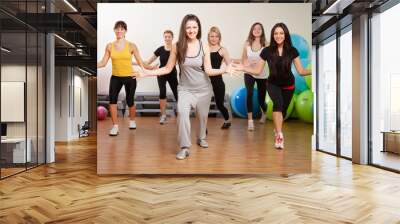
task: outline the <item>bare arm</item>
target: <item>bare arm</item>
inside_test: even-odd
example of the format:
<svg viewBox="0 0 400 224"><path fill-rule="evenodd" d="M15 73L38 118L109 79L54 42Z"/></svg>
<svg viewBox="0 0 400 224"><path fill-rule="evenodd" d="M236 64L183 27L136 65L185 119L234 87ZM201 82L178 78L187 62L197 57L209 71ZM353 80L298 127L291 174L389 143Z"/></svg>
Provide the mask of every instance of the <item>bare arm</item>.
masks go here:
<svg viewBox="0 0 400 224"><path fill-rule="evenodd" d="M157 58L157 56L153 54L150 59L148 59L145 63L149 65L153 63Z"/></svg>
<svg viewBox="0 0 400 224"><path fill-rule="evenodd" d="M109 58L110 60L111 48L111 44L109 44L111 43L107 44L103 58L98 62L97 63L97 68L102 68L106 66L108 62Z"/></svg>
<svg viewBox="0 0 400 224"><path fill-rule="evenodd" d="M141 67L148 69L152 69L152 67L145 63L143 61L140 55L139 51L137 47L134 43L130 43L131 52L134 56L138 65Z"/></svg>
<svg viewBox="0 0 400 224"><path fill-rule="evenodd" d="M311 75L311 70L309 69L304 69L304 67L303 67L299 58L300 57L296 57L293 61L294 61L294 64L297 71L300 75L304 76Z"/></svg>
<svg viewBox="0 0 400 224"><path fill-rule="evenodd" d="M265 65L265 61L263 60L258 60L256 64L251 66L250 65L248 62L247 51L248 42L246 42L243 49L242 57L242 61L234 61L233 68L237 71L242 71L242 72L251 74L257 76L261 75L263 71L263 69Z"/></svg>
<svg viewBox="0 0 400 224"><path fill-rule="evenodd" d="M209 47L208 45L204 45L203 47L205 55L204 56L204 69L207 75L212 76L220 75L224 73L225 73L226 69L225 68L213 69L211 65L211 59Z"/></svg>
<svg viewBox="0 0 400 224"><path fill-rule="evenodd" d="M247 64L248 59L247 54L247 49L248 43L246 40L246 43L244 45L242 55L242 62L243 64Z"/></svg>
<svg viewBox="0 0 400 224"><path fill-rule="evenodd" d="M256 76L261 75L262 72L265 65L265 61L263 60L258 60L255 66L246 66L244 65L240 62L234 62L232 65L233 69L237 71L243 71L243 72L251 74Z"/></svg>
<svg viewBox="0 0 400 224"><path fill-rule="evenodd" d="M143 63L149 65L154 62L157 58L158 57L153 54L151 57L152 58L150 58L146 61ZM140 65L135 61L133 61L132 64L135 65Z"/></svg>
<svg viewBox="0 0 400 224"><path fill-rule="evenodd" d="M265 61L263 60L258 60L255 66L245 66L244 65L243 70L245 73L249 73L256 76L262 75L263 69L265 65Z"/></svg>
<svg viewBox="0 0 400 224"><path fill-rule="evenodd" d="M176 45L175 43L172 47L169 58L167 64L163 67L157 69L151 70L144 70L142 75L145 76L157 76L166 75L172 72L172 71L176 64L177 60L177 52Z"/></svg>

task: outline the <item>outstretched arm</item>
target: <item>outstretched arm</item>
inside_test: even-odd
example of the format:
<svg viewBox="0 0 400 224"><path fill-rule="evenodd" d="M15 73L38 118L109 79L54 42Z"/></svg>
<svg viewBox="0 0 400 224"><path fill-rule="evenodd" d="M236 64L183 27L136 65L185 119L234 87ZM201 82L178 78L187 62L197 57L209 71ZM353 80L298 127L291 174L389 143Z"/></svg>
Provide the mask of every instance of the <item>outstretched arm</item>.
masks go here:
<svg viewBox="0 0 400 224"><path fill-rule="evenodd" d="M294 64L297 71L300 75L304 76L311 75L311 70L309 69L304 69L304 67L303 67L299 58L300 57L296 57L293 61L294 61Z"/></svg>
<svg viewBox="0 0 400 224"><path fill-rule="evenodd" d="M209 47L210 46L206 45L202 48L204 48L204 54L205 52L204 61L204 69L207 75L212 76L220 75L226 72L230 67L230 65L228 65L228 68L225 68L213 69L211 65L211 59Z"/></svg>
<svg viewBox="0 0 400 224"><path fill-rule="evenodd" d="M157 58L157 56L153 54L150 59L148 59L145 63L149 65L153 63Z"/></svg>
<svg viewBox="0 0 400 224"><path fill-rule="evenodd" d="M226 48L222 48L221 51L223 59L225 64L228 65L232 62L228 51Z"/></svg>
<svg viewBox="0 0 400 224"><path fill-rule="evenodd" d="M238 71L242 71L246 73L249 73L253 75L258 76L262 74L264 66L265 66L265 61L263 60L258 60L255 66L251 66L247 65L248 66L243 65L243 63L239 62L234 62L232 65L233 69Z"/></svg>
<svg viewBox="0 0 400 224"><path fill-rule="evenodd" d="M143 68L150 69L152 69L152 67L145 63L143 61L140 55L139 51L137 47L134 43L130 43L131 52L134 56L138 65Z"/></svg>
<svg viewBox="0 0 400 224"><path fill-rule="evenodd" d="M241 60L242 64L248 64L247 61L248 63L247 51L247 47L249 43L248 44L247 40L243 47L242 55Z"/></svg>
<svg viewBox="0 0 400 224"><path fill-rule="evenodd" d="M111 51L111 44L109 44L111 43L107 44L103 58L98 62L97 63L97 68L101 68L105 67L110 57Z"/></svg>
<svg viewBox="0 0 400 224"><path fill-rule="evenodd" d="M148 70L146 69L141 72L140 75L144 77L147 76L157 76L166 75L172 72L172 71L176 64L177 58L177 52L176 45L175 43L172 47L171 51L167 64L163 67L156 69L152 70Z"/></svg>
<svg viewBox="0 0 400 224"><path fill-rule="evenodd" d="M153 54L147 61L144 61L144 64L150 65L152 63L157 59L157 56ZM140 65L135 61L131 63L134 65Z"/></svg>

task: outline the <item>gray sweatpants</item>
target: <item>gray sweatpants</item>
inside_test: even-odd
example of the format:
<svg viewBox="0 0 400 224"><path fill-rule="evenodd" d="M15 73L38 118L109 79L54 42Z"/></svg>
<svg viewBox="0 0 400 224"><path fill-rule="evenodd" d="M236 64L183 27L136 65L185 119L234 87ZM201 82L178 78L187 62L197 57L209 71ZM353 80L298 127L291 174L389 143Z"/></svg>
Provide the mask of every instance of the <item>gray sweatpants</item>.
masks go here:
<svg viewBox="0 0 400 224"><path fill-rule="evenodd" d="M185 90L178 90L178 98L177 109L178 115L177 119L178 131L178 143L180 147L191 147L190 131L191 133L190 115L190 111L193 107L196 111L196 116L198 117L199 125L199 131L197 134L198 139L206 139L206 135L207 121L212 94L212 89L201 92L192 92Z"/></svg>

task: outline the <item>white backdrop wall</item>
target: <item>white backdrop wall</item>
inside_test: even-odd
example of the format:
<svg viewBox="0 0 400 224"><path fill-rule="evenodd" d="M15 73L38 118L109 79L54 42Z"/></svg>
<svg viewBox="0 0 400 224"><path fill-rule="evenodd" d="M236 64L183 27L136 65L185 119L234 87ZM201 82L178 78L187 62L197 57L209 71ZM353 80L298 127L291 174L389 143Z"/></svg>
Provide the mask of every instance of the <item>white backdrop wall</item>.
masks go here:
<svg viewBox="0 0 400 224"><path fill-rule="evenodd" d="M283 22L288 26L290 33L296 33L304 37L308 41L311 52L311 3L287 4L247 3L238 4L232 3L214 4L216 3L190 3L186 4L178 3L165 4L149 3L98 3L97 7L98 11L97 46L98 51L97 56L98 60L101 60L107 43L114 41L115 37L113 27L116 21L121 20L125 21L128 26L128 30L126 39L135 43L138 47L143 60L147 60L159 46L163 45L163 31L170 28L174 33L174 43L178 39L179 27L183 17L187 14L194 14L198 16L201 22L202 28L202 39L203 43L207 43L207 35L208 31L211 26L218 26L222 34L222 45L226 47L233 58L240 58L242 53L243 45L248 35L251 25L255 22L260 22L263 24L268 42L270 41L270 32L273 25L279 22ZM111 74L111 62L109 62L106 68L98 69L98 94L108 94L109 82ZM138 80L137 92L158 92L158 87L156 77ZM231 77L228 75L224 75L224 79L226 86L226 91L229 95L240 86L244 86L243 77Z"/></svg>

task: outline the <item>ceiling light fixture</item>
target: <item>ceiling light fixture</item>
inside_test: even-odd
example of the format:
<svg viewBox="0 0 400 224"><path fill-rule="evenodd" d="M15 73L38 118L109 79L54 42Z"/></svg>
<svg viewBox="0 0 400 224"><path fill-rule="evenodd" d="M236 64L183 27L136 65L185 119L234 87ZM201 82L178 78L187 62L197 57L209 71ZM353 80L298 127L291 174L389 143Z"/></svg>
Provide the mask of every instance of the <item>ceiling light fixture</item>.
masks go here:
<svg viewBox="0 0 400 224"><path fill-rule="evenodd" d="M78 67L78 71L79 70L84 73L91 76L92 74L87 71L82 69Z"/></svg>
<svg viewBox="0 0 400 224"><path fill-rule="evenodd" d="M75 48L75 45L74 45L65 39L60 36L56 34L53 35L68 45L74 48Z"/></svg>
<svg viewBox="0 0 400 224"><path fill-rule="evenodd" d="M78 12L78 11L68 0L64 0L64 1L73 11Z"/></svg>
<svg viewBox="0 0 400 224"><path fill-rule="evenodd" d="M326 9L324 11L322 14L326 15L327 14L341 14L343 13L343 9L347 7L355 1L353 0L337 0Z"/></svg>
<svg viewBox="0 0 400 224"><path fill-rule="evenodd" d="M1 51L3 51L7 53L10 53L12 51L6 48L2 47L1 46Z"/></svg>

